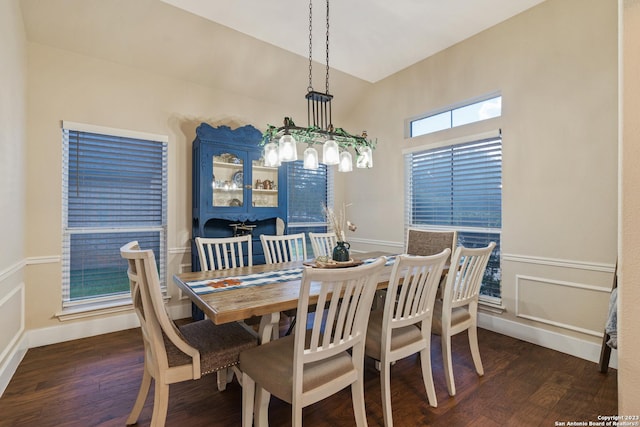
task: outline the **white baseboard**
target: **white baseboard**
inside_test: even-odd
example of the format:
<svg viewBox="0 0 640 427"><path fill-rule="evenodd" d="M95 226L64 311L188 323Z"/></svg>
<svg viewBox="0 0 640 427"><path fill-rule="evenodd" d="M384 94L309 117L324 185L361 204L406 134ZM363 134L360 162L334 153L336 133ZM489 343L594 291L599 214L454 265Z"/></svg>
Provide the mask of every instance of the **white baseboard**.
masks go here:
<svg viewBox="0 0 640 427"><path fill-rule="evenodd" d="M499 317L484 313L478 313L478 323L479 327L544 347L580 358L586 360L598 363L600 358L601 345L588 341L516 322ZM613 350L611 354L610 362L609 366L614 369L618 368L617 351Z"/></svg>
<svg viewBox="0 0 640 427"><path fill-rule="evenodd" d="M28 348L37 347L109 333L139 327L139 322L137 317L133 311L123 312L124 313L105 317L86 320L78 322L69 322L45 328L34 329L27 332L28 340ZM191 316L191 305L186 303L168 306L169 313L172 318L177 319L183 318Z"/></svg>
<svg viewBox="0 0 640 427"><path fill-rule="evenodd" d="M8 352L5 358L5 362L0 366L0 397L2 396L14 374L29 348L42 346L124 330L139 327L139 322L136 315L131 311L112 316L75 322L62 323L58 325L26 331L16 343L13 349ZM169 314L175 319L191 317L191 304L186 302L179 305L169 306Z"/></svg>

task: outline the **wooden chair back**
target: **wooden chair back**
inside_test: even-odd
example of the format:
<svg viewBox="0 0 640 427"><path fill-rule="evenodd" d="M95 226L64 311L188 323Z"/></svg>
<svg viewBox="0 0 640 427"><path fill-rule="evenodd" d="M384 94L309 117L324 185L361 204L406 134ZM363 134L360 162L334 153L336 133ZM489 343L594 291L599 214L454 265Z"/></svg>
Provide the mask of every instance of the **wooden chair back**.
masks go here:
<svg viewBox="0 0 640 427"><path fill-rule="evenodd" d="M295 234L281 235L262 235L260 236L266 263L270 264L297 261L303 261L307 259L306 240L304 232Z"/></svg>
<svg viewBox="0 0 640 427"><path fill-rule="evenodd" d="M332 258L333 250L337 243L337 238L335 232L320 233L308 232L311 243L314 257L327 256Z"/></svg>
<svg viewBox="0 0 640 427"><path fill-rule="evenodd" d="M457 247L452 257L449 271L443 292L443 315L451 312L455 307L470 306L471 315L477 314L477 303L482 282L487 265L491 254L496 245L496 242L490 242L489 246L482 248L468 248L461 246Z"/></svg>
<svg viewBox="0 0 640 427"><path fill-rule="evenodd" d="M251 235L221 238L212 238L196 237L195 241L197 247L200 264L202 271L216 270L248 266L252 266L253 261L252 256L252 242Z"/></svg>

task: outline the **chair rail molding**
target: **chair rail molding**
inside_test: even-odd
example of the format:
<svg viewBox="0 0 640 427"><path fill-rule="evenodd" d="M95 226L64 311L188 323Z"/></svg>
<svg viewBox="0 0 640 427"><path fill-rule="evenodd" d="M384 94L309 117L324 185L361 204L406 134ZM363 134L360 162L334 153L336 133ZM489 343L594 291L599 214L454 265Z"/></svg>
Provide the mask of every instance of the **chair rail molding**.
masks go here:
<svg viewBox="0 0 640 427"><path fill-rule="evenodd" d="M506 253L502 255L502 261L532 264L574 269L609 273L613 273L615 269L615 264L589 262L542 257Z"/></svg>
<svg viewBox="0 0 640 427"><path fill-rule="evenodd" d="M26 260L24 259L23 259L11 265L3 270L0 270L0 282L4 281L5 280L12 275L24 268L27 264Z"/></svg>

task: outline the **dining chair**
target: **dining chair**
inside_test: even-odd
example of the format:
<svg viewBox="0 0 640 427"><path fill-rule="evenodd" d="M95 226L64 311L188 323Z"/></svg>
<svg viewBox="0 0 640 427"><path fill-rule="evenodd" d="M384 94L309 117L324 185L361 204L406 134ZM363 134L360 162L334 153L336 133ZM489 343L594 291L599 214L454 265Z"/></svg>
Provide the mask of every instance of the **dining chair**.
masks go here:
<svg viewBox="0 0 640 427"><path fill-rule="evenodd" d="M266 264L271 264L295 261L303 261L307 259L306 240L304 232L295 234L281 235L260 235L261 242L265 258ZM289 327L285 334L288 335L292 332L296 322L296 309L281 312L286 315L290 320Z"/></svg>
<svg viewBox="0 0 640 427"><path fill-rule="evenodd" d="M244 427L250 427L255 417L256 426L267 425L269 399L271 394L292 405L292 426L297 427L302 426L302 408L324 399L351 385L352 402L357 426L367 426L365 409L363 379L364 347L367 323L375 290L386 259L382 258L356 267L337 269L304 268L297 308L299 316L306 318L311 292L318 294L317 305L326 306L326 310L317 311L309 331L305 322L298 322L293 334L242 352L240 356L240 368L243 373L243 407L242 418Z"/></svg>
<svg viewBox="0 0 640 427"><path fill-rule="evenodd" d="M238 324L234 323L215 325L209 320L202 320L186 324L179 327L170 319L164 303L154 254L152 250L141 250L137 241L132 241L121 247L120 254L128 263L128 275L133 306L140 322L144 346L144 368L142 382L132 410L126 421L127 425L136 424L145 403L152 380L154 380L154 400L151 427L164 426L168 409L169 385L180 382L199 379L203 375L215 372L221 369L233 368L240 381L241 375L237 367L240 352L257 346L257 338Z"/></svg>
<svg viewBox="0 0 640 427"><path fill-rule="evenodd" d="M495 241L490 243L487 247L479 248L467 248L463 246L458 246L452 256L448 275L444 285L442 300L437 300L434 305L434 315L432 325L432 332L441 336L442 355L448 391L451 397L456 393L452 362L451 345L451 336L467 330L472 357L476 371L480 376L484 375L479 349L477 335L477 314L479 293L485 271L491 254L496 245Z"/></svg>
<svg viewBox="0 0 640 427"><path fill-rule="evenodd" d="M380 363L380 378L384 425L388 427L393 426L391 400L390 377L391 365L396 361L417 353L420 355L423 380L429 403L432 407L437 407L437 403L431 367L431 325L435 298L445 263L451 251L448 247L438 254L429 256L412 256L404 254L396 256L390 277L383 310L372 310L369 320L365 344L365 354Z"/></svg>
<svg viewBox="0 0 640 427"><path fill-rule="evenodd" d="M200 263L201 271L217 270L248 266L252 266L253 261L252 254L252 239L250 235L232 237L212 238L196 237L195 240Z"/></svg>
<svg viewBox="0 0 640 427"><path fill-rule="evenodd" d="M273 235L260 235L261 242L265 258L267 264L271 264L294 261L303 261L307 259L306 240L305 233L299 233L295 234Z"/></svg>
<svg viewBox="0 0 640 427"><path fill-rule="evenodd" d="M325 256L332 257L334 249L337 243L337 237L334 232L318 233L310 232L308 233L311 243L314 257L316 258L321 256Z"/></svg>
<svg viewBox="0 0 640 427"><path fill-rule="evenodd" d="M408 228L407 232L405 248L405 253L411 255L418 255L422 256L433 255L439 253L446 248L451 249L452 255L457 245L457 230L441 230L413 228Z"/></svg>
<svg viewBox="0 0 640 427"><path fill-rule="evenodd" d="M201 271L221 270L224 269L248 266L252 266L253 262L252 253L252 242L251 235L219 238L212 238L196 237L195 241L198 253L198 257ZM232 380L232 372L230 376L227 369L222 369L217 372L217 379L218 389L221 391L225 390L227 383Z"/></svg>

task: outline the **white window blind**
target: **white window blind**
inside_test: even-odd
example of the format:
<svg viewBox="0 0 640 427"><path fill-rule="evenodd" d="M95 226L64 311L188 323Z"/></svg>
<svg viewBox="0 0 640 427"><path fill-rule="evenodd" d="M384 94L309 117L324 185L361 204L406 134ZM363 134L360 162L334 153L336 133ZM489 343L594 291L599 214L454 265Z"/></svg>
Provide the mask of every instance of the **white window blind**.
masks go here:
<svg viewBox="0 0 640 427"><path fill-rule="evenodd" d="M165 284L167 203L167 146L166 137L133 133L123 131L65 123L63 129L63 306L67 307L76 305L129 298L129 285L126 273L127 263L120 257L119 248L129 241L137 240L142 248L153 250L157 259L161 282Z"/></svg>
<svg viewBox="0 0 640 427"><path fill-rule="evenodd" d="M485 246L491 241L495 241L497 245L491 258L483 284L481 293L495 297L500 297L500 247L502 192L502 141L500 137L492 137L469 142L413 152L406 154L407 188L406 226L430 228L452 228L458 230L460 244L467 247L476 247Z"/></svg>
<svg viewBox="0 0 640 427"><path fill-rule="evenodd" d="M288 209L287 228L289 233L310 232L327 232L327 221L322 206L333 206L333 170L321 163L317 170L303 169L303 161L286 162L288 190L287 197ZM311 251L310 242L307 238L308 251Z"/></svg>

